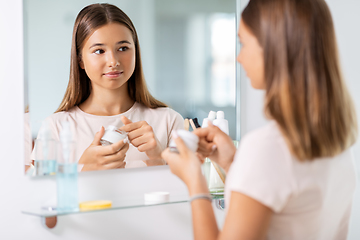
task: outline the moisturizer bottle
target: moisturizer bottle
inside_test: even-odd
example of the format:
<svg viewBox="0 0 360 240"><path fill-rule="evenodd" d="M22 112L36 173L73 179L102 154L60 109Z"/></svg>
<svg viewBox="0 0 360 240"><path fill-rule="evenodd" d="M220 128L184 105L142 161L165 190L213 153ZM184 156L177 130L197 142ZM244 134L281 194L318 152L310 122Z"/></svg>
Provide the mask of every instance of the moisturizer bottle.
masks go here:
<svg viewBox="0 0 360 240"><path fill-rule="evenodd" d="M62 129L60 132L60 139L57 163L57 212L71 212L78 211L79 207L78 198L78 175L77 162L75 158L75 153L76 145L72 140L72 136L70 128L70 123L65 120L62 124Z"/></svg>

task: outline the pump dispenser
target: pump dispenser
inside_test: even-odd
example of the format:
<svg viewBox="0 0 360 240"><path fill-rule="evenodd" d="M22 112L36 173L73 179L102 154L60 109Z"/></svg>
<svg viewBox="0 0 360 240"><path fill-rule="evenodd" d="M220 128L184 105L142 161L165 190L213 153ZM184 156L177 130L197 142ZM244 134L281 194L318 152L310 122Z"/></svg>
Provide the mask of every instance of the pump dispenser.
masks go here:
<svg viewBox="0 0 360 240"><path fill-rule="evenodd" d="M228 122L225 118L224 116L224 112L222 111L218 111L216 114L216 118L213 122L214 125L218 127L224 132L228 135L229 135L229 131Z"/></svg>
<svg viewBox="0 0 360 240"><path fill-rule="evenodd" d="M208 122L213 122L216 116L216 112L212 111L210 111L207 118L204 118L202 125L203 128L208 127Z"/></svg>

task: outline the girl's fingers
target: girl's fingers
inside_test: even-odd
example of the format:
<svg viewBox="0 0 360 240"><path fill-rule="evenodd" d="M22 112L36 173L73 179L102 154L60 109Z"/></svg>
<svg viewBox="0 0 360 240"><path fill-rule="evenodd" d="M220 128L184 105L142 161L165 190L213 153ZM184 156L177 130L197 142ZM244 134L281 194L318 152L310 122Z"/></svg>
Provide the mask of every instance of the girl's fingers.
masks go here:
<svg viewBox="0 0 360 240"><path fill-rule="evenodd" d="M135 129L130 132L128 132L128 137L130 141L132 141L139 137L146 135L149 137L153 137L155 136L153 130L151 126L146 124L142 124L140 128Z"/></svg>
<svg viewBox="0 0 360 240"><path fill-rule="evenodd" d="M126 164L124 161L118 161L116 162L112 162L102 166L103 169L113 169L120 168L124 168Z"/></svg>
<svg viewBox="0 0 360 240"><path fill-rule="evenodd" d="M112 155L116 153L122 149L126 144L128 144L126 139L124 139L112 144L108 146L101 146L98 150L98 155L106 156L108 155Z"/></svg>
<svg viewBox="0 0 360 240"><path fill-rule="evenodd" d="M200 138L203 138L207 136L208 135L209 135L210 130L207 126L206 128L198 128L192 132Z"/></svg>
<svg viewBox="0 0 360 240"><path fill-rule="evenodd" d="M151 140L146 142L142 144L137 147L140 152L146 152L150 150L152 150L156 148L157 144L155 139L151 139Z"/></svg>
<svg viewBox="0 0 360 240"><path fill-rule="evenodd" d="M190 151L187 147L184 142L180 137L173 135L173 138L176 144L177 149L179 152L181 156L187 157L189 155L188 152Z"/></svg>
<svg viewBox="0 0 360 240"><path fill-rule="evenodd" d="M126 144L121 150L114 154L105 156L100 160L100 164L102 165L106 165L112 162L124 161L123 160L125 159L127 150L128 150L129 146L129 144Z"/></svg>
<svg viewBox="0 0 360 240"><path fill-rule="evenodd" d="M104 134L105 132L105 130L103 126L101 126L100 131L95 134L94 139L92 143L94 145L101 145L100 140Z"/></svg>
<svg viewBox="0 0 360 240"><path fill-rule="evenodd" d="M130 121L126 116L121 116L121 120L125 126L126 125L132 123L131 119Z"/></svg>
<svg viewBox="0 0 360 240"><path fill-rule="evenodd" d="M135 123L130 122L126 124L120 128L119 128L120 130L125 131L129 133L130 133L134 131L143 127L144 126L149 126L146 121L141 121L137 122L133 122Z"/></svg>
<svg viewBox="0 0 360 240"><path fill-rule="evenodd" d="M173 166L173 163L176 162L181 161L181 158L179 154L174 152L170 151L170 148L168 148L164 150L161 155L162 159L164 159L169 165Z"/></svg>
<svg viewBox="0 0 360 240"><path fill-rule="evenodd" d="M213 142L209 142L207 141L203 138L202 137L199 141L199 145L198 148L201 149L202 149L206 151L211 151L212 148L214 144Z"/></svg>
<svg viewBox="0 0 360 240"><path fill-rule="evenodd" d="M155 135L151 132L152 133L147 133L139 136L135 138L130 139L132 145L135 145L133 146L138 147L144 144L146 144L150 142L155 143L155 146L152 147L155 147L156 145Z"/></svg>

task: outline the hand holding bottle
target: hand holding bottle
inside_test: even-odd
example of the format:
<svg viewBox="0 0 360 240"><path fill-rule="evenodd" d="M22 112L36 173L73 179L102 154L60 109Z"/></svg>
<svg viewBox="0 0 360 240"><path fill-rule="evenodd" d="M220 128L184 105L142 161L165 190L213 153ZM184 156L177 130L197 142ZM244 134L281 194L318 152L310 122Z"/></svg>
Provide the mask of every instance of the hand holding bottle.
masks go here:
<svg viewBox="0 0 360 240"><path fill-rule="evenodd" d="M120 168L124 168L125 164L124 160L126 155L126 153L129 148L129 144L124 140L114 143L108 146L102 146L100 142L101 137L103 136L105 131L104 127L101 127L100 131L96 133L93 141L90 146L86 149L79 160L79 164L85 164L81 171L98 170L111 169Z"/></svg>
<svg viewBox="0 0 360 240"><path fill-rule="evenodd" d="M152 128L146 121L132 122L126 117L122 115L121 119L124 124L125 125L119 129L128 133L128 138L131 144L137 148L141 152L145 152L150 160L160 161L162 162L157 163L153 163L153 165L165 164L164 160L161 160L161 156L162 148L159 142L154 133Z"/></svg>
<svg viewBox="0 0 360 240"><path fill-rule="evenodd" d="M225 133L217 127L210 123L208 127L204 128L200 128L196 129L193 133L197 135L200 139L199 143L198 152L200 154L204 157L208 157L215 162L227 172L233 160L236 150L236 148L233 143L231 138Z"/></svg>

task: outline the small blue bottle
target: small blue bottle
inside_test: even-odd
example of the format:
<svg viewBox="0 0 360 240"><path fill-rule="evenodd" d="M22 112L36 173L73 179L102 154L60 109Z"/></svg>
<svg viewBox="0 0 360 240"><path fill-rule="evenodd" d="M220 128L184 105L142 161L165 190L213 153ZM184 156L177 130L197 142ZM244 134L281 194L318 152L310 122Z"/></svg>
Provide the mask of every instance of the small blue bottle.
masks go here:
<svg viewBox="0 0 360 240"><path fill-rule="evenodd" d="M69 122L62 122L62 129L60 133L59 153L58 157L57 168L57 211L61 213L62 212L74 212L79 210L78 199L78 179L77 162L74 157L75 149L75 145L72 141L72 136Z"/></svg>

